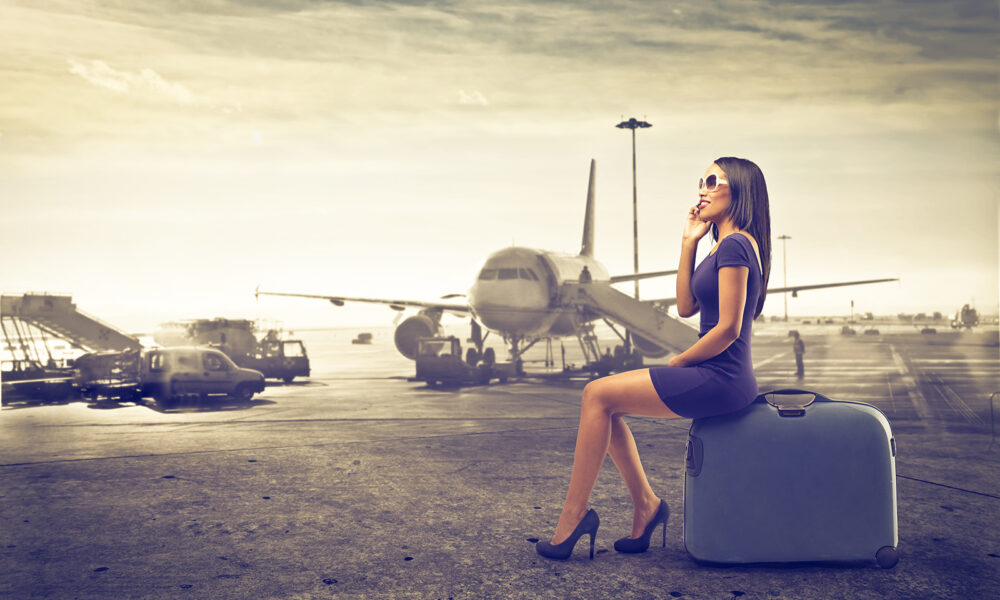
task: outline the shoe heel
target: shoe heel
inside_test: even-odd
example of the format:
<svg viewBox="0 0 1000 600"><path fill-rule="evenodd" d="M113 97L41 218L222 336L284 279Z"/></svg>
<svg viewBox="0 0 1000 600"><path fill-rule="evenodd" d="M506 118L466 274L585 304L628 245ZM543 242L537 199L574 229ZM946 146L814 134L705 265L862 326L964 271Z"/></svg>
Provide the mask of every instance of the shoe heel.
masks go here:
<svg viewBox="0 0 1000 600"><path fill-rule="evenodd" d="M665 547L666 535L666 520L664 520L663 525L663 534L662 547Z"/></svg>
<svg viewBox="0 0 1000 600"><path fill-rule="evenodd" d="M594 556L595 540L596 534L596 530L590 533L590 559L593 560Z"/></svg>

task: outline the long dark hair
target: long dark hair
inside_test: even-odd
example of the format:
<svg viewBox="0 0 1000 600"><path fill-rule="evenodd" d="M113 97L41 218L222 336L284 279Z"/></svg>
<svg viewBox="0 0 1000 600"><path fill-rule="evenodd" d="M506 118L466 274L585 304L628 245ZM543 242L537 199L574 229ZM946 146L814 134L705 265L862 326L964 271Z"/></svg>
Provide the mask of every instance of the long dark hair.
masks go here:
<svg viewBox="0 0 1000 600"><path fill-rule="evenodd" d="M771 237L768 193L764 176L760 168L750 160L733 157L720 157L713 162L726 173L731 195L731 200L726 213L738 228L751 234L757 242L763 271L763 284L754 317L760 316L765 301L771 266ZM718 241L718 229L713 222L711 229L713 240Z"/></svg>

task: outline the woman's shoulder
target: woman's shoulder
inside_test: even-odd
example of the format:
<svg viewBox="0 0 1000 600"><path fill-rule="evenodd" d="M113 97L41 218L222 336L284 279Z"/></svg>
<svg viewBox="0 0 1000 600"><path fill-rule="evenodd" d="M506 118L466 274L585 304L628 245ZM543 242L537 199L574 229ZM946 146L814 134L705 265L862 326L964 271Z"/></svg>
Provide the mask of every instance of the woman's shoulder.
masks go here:
<svg viewBox="0 0 1000 600"><path fill-rule="evenodd" d="M720 244L725 243L738 244L754 248L757 246L757 242L750 233L743 231L737 231L730 234L721 240Z"/></svg>
<svg viewBox="0 0 1000 600"><path fill-rule="evenodd" d="M724 262L731 262L740 263L745 261L747 267L752 263L760 264L759 253L756 242L750 234L742 231L738 231L728 235L720 241L717 254L720 254L720 259ZM731 260L726 260L723 256Z"/></svg>

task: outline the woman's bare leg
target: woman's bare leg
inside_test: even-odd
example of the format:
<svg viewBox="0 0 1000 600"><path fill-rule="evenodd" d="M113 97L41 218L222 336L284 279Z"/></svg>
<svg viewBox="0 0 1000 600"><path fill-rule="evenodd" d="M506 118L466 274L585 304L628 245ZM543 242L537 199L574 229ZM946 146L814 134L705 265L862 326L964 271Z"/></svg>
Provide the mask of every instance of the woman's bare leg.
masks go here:
<svg viewBox="0 0 1000 600"><path fill-rule="evenodd" d="M640 369L593 381L585 387L581 404L581 413L571 478L564 506L551 543L558 544L568 538L587 511L587 504L604 459L609 450L612 434L612 418L627 414L658 417L678 418L660 399L653 386L647 369ZM622 456L627 484L631 480L634 485L645 477L638 459L638 454L633 440L623 440L624 450ZM644 496L646 491L639 489L640 495ZM637 477L636 468L642 474Z"/></svg>
<svg viewBox="0 0 1000 600"><path fill-rule="evenodd" d="M631 537L636 538L642 535L644 529L656 513L659 507L660 499L651 488L641 463L634 437L621 415L612 416L611 425L612 429L609 452L615 464L623 478L633 501L634 511Z"/></svg>

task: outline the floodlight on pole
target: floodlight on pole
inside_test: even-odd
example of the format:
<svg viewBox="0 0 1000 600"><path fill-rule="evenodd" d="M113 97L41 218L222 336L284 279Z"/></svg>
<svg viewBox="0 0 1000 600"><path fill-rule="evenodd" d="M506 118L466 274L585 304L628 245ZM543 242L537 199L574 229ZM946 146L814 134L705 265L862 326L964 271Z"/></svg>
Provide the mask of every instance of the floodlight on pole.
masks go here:
<svg viewBox="0 0 1000 600"><path fill-rule="evenodd" d="M627 121L623 121L616 125L617 128L632 130L632 154L633 194L633 238L634 260L634 273L638 275L638 239L637 216L637 195L636 172L636 153L635 130L639 128L648 128L652 126L649 122L637 120L633 117ZM637 278L634 282L634 297L639 300L639 282Z"/></svg>

